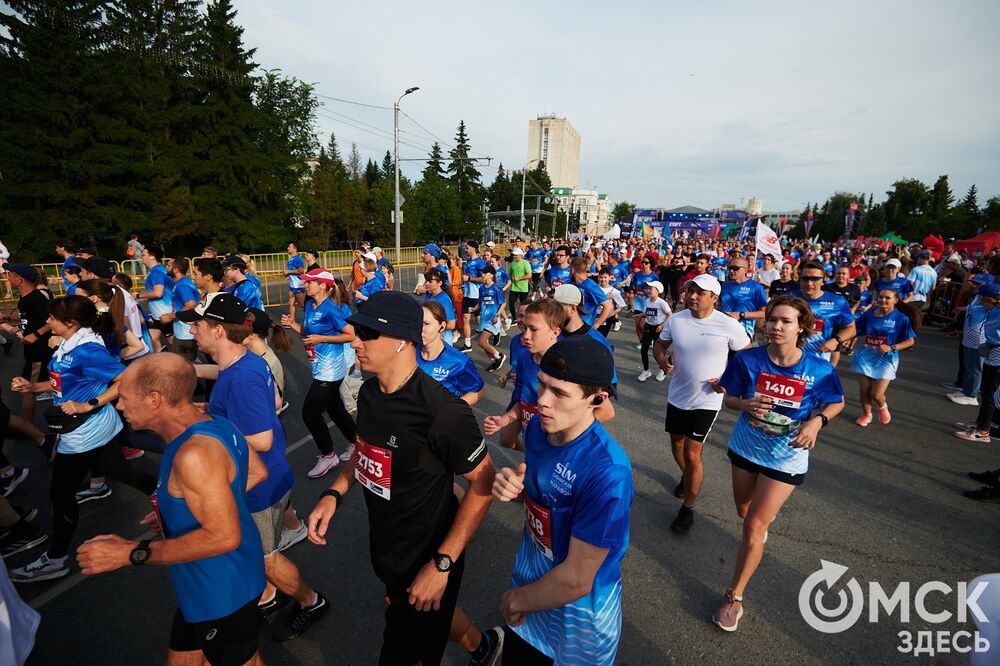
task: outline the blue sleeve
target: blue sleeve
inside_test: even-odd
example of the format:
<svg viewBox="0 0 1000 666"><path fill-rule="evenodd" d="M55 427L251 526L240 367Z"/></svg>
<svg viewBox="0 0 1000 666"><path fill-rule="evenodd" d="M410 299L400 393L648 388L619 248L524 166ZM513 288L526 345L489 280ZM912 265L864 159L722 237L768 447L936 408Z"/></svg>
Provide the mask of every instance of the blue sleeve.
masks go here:
<svg viewBox="0 0 1000 666"><path fill-rule="evenodd" d="M377 278L372 278L361 285L358 291L366 297L370 297L374 293L381 290L381 286Z"/></svg>
<svg viewBox="0 0 1000 666"><path fill-rule="evenodd" d="M755 290L754 298L753 302L755 309L765 308L768 302L768 297L764 286L758 282L758 286Z"/></svg>
<svg viewBox="0 0 1000 666"><path fill-rule="evenodd" d="M917 337L911 325L910 319L904 315L901 319L897 329L896 338L897 343L905 341Z"/></svg>
<svg viewBox="0 0 1000 666"><path fill-rule="evenodd" d="M200 301L200 295L197 289L190 284L185 283L180 286L180 298L183 305L190 301L197 303Z"/></svg>
<svg viewBox="0 0 1000 666"><path fill-rule="evenodd" d="M859 336L866 335L867 325L869 318L868 312L865 312L862 316L855 320L856 331L856 335Z"/></svg>
<svg viewBox="0 0 1000 666"><path fill-rule="evenodd" d="M455 310L451 298L444 300L444 302L438 301L443 307L445 311L446 315L446 320L448 321L457 319L457 314Z"/></svg>
<svg viewBox="0 0 1000 666"><path fill-rule="evenodd" d="M242 372L234 385L239 385L240 399L228 400L226 406L227 411L226 418L234 424L239 432L245 436L253 435L273 429L274 413L273 409L267 410L260 408L265 405L273 406L274 400L274 391L273 384L262 372Z"/></svg>
<svg viewBox="0 0 1000 666"><path fill-rule="evenodd" d="M454 378L454 383L458 387L462 394L469 392L477 392L483 389L485 383L471 358L467 354L465 357L466 361L465 363Z"/></svg>
<svg viewBox="0 0 1000 666"><path fill-rule="evenodd" d="M832 367L813 388L813 394L818 406L820 406L831 403L839 403L844 401L844 392L837 373Z"/></svg>
<svg viewBox="0 0 1000 666"><path fill-rule="evenodd" d="M152 286L161 285L166 286L166 275L165 271L156 270L152 270L149 274L148 279Z"/></svg>
<svg viewBox="0 0 1000 666"><path fill-rule="evenodd" d="M844 300L843 304L838 313L838 319L837 328L841 328L846 327L855 322L854 316L850 309L850 305Z"/></svg>
<svg viewBox="0 0 1000 666"><path fill-rule="evenodd" d="M125 370L125 366L103 346L95 343L85 345L86 349L82 349L76 354L81 363L82 374L89 379L109 383Z"/></svg>
<svg viewBox="0 0 1000 666"><path fill-rule="evenodd" d="M290 260L291 267L289 267L293 270L305 267L304 261L301 255L297 255Z"/></svg>
<svg viewBox="0 0 1000 666"><path fill-rule="evenodd" d="M633 494L631 471L624 465L617 464L608 466L594 473L583 486L578 500L573 506L572 536L593 546L610 549L623 546L628 537L628 523Z"/></svg>
<svg viewBox="0 0 1000 666"><path fill-rule="evenodd" d="M728 395L736 397L743 397L747 389L749 380L748 371L744 359L744 357L747 352L738 352L734 354L727 365L726 369L721 378L719 385L725 389Z"/></svg>

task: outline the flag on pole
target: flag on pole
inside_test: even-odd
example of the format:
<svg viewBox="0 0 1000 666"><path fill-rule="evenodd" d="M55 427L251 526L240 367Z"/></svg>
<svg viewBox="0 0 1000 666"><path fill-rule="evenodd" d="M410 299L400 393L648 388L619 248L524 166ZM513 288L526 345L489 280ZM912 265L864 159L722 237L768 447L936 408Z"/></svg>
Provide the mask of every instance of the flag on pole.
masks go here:
<svg viewBox="0 0 1000 666"><path fill-rule="evenodd" d="M649 223L643 222L642 225L642 235L644 239L648 239L652 238L654 234L653 227Z"/></svg>
<svg viewBox="0 0 1000 666"><path fill-rule="evenodd" d="M758 219L756 233L756 250L762 254L771 254L775 259L780 259L782 255L781 249L778 237L773 230L762 221Z"/></svg>
<svg viewBox="0 0 1000 666"><path fill-rule="evenodd" d="M814 213L811 211L807 211L806 218L804 223L805 237L809 239L814 220Z"/></svg>

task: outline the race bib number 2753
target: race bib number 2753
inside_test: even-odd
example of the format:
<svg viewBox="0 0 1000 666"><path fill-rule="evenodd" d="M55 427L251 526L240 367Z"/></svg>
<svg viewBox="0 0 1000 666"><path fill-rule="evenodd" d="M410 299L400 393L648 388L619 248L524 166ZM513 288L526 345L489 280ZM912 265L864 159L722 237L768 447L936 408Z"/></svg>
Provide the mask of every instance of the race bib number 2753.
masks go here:
<svg viewBox="0 0 1000 666"><path fill-rule="evenodd" d="M391 496L391 474L392 450L372 445L366 442L360 435L356 435L355 477L367 490L384 499L389 500Z"/></svg>

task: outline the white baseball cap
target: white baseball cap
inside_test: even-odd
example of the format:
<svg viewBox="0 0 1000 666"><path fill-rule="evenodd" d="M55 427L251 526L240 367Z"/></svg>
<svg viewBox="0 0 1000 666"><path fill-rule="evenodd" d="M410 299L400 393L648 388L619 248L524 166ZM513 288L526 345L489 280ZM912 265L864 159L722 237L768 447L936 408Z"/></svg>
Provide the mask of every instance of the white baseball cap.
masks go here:
<svg viewBox="0 0 1000 666"><path fill-rule="evenodd" d="M491 248L495 247L496 244L492 241L490 241L486 243L486 246Z"/></svg>
<svg viewBox="0 0 1000 666"><path fill-rule="evenodd" d="M578 306L582 304L582 292L576 285L570 284L563 284L556 288L553 296L556 302L567 305L574 305Z"/></svg>
<svg viewBox="0 0 1000 666"><path fill-rule="evenodd" d="M895 258L890 258L885 264L886 267L893 266L897 268L901 268L902 266L901 262Z"/></svg>
<svg viewBox="0 0 1000 666"><path fill-rule="evenodd" d="M524 255L524 251L520 248L516 247L511 250L512 255Z"/></svg>
<svg viewBox="0 0 1000 666"><path fill-rule="evenodd" d="M647 283L647 287L651 287L656 289L659 294L664 294L664 288L663 284L659 281L654 280Z"/></svg>
<svg viewBox="0 0 1000 666"><path fill-rule="evenodd" d="M721 286L718 280L709 273L699 275L692 279L685 282L685 288L693 284L701 289L705 291L709 291L717 295L721 295Z"/></svg>
<svg viewBox="0 0 1000 666"><path fill-rule="evenodd" d="M369 252L362 255L363 258L372 260L373 261L377 261L377 257L373 252Z"/></svg>

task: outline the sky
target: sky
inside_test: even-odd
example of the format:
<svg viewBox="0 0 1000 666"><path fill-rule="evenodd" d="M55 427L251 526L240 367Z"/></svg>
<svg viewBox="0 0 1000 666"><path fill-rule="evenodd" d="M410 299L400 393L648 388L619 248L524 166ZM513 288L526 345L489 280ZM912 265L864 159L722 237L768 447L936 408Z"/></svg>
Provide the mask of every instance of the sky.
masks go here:
<svg viewBox="0 0 1000 666"><path fill-rule="evenodd" d="M424 158L434 135L451 145L460 119L466 122L473 152L493 159L481 168L486 186L495 178L497 165L519 170L527 159L528 120L549 113L566 117L581 135L580 183L641 207L716 206L761 197L766 211L791 211L840 191L874 193L876 202L900 178L917 178L929 185L946 173L957 199L975 182L981 203L1000 193L1000 53L1000 3L993 0L836 2L564 2L353 2L313 0L234 0L247 47L255 47L257 64L315 84L317 94L389 108L405 88L421 87L402 101L401 132L401 158ZM356 142L363 157L378 159L391 147L392 112L323 98L318 125L324 143L332 130L343 147ZM417 178L421 162L400 162L406 175Z"/></svg>

